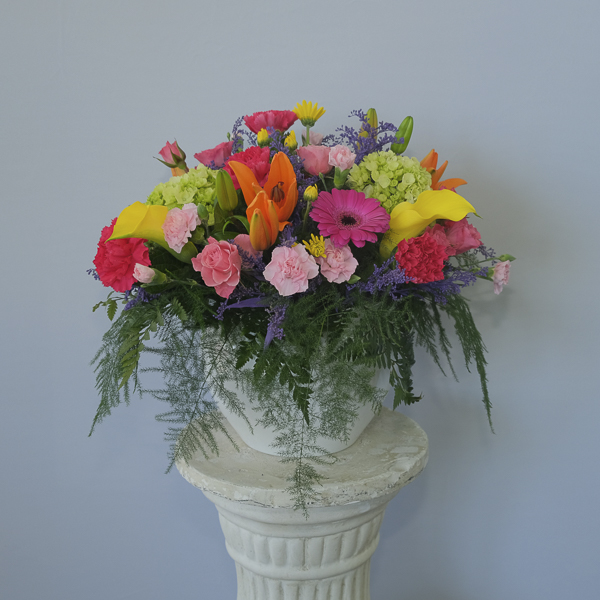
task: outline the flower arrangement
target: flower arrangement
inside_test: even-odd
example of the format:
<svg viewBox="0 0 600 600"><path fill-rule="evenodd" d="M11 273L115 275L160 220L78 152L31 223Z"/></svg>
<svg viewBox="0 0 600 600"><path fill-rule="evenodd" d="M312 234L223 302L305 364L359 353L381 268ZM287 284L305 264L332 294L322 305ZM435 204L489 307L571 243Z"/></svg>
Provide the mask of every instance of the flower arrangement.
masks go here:
<svg viewBox="0 0 600 600"><path fill-rule="evenodd" d="M315 493L321 452L315 443L319 435L344 440L359 408L367 402L377 411L386 392L370 384L375 368L388 369L395 407L422 399L413 390L414 345L423 346L441 370L444 356L453 372L443 314L452 321L468 367L474 363L481 381L483 401L491 424L484 346L461 290L481 279L492 281L496 294L508 283L511 255L497 255L482 244L480 234L467 218L478 213L455 189L467 183L457 178L441 180L449 162L437 167L438 154L433 150L421 160L404 156L412 134L414 120L409 116L398 126L378 120L375 110L351 112L357 127L343 126L326 136L312 130L326 110L304 100L292 110L260 112L237 120L226 141L194 155L200 164L189 169L186 155L176 142L165 144L159 160L172 170L172 179L155 187L145 203L135 202L103 229L91 273L113 292L94 307L105 306L112 324L94 361L101 400L92 428L135 391L149 394L169 404L169 410L156 418L170 424L166 437L171 440L170 465L197 452L217 451L214 431L225 431L214 397L238 415L244 415L240 399L227 383L233 381L262 413L261 423L278 431L276 446L283 460L295 463L289 486L298 506L303 508ZM143 373L161 372L165 385L159 389L145 388ZM140 368L141 355L157 356L154 366ZM303 127L299 141L291 127L299 121ZM119 302L125 305L116 320Z"/></svg>

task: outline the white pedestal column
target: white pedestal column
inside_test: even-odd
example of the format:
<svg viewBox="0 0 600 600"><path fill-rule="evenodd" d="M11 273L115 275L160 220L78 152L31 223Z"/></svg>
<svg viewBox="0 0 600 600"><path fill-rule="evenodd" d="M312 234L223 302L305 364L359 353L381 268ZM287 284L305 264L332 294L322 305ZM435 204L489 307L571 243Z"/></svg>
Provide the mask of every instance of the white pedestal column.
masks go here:
<svg viewBox="0 0 600 600"><path fill-rule="evenodd" d="M206 460L201 456L177 465L184 478L203 491L217 507L229 554L236 563L238 583L238 600L369 600L369 560L376 547L385 507L401 488L417 476L426 465L428 452L427 436L417 424L402 414L383 409L353 446L337 454L335 464L318 468L324 476L318 501L311 505L308 519L299 511L293 511L293 502L285 490L289 485L286 479L293 465L280 463L277 458L250 449L230 430L241 450L237 452L225 438L219 440L220 456Z"/></svg>

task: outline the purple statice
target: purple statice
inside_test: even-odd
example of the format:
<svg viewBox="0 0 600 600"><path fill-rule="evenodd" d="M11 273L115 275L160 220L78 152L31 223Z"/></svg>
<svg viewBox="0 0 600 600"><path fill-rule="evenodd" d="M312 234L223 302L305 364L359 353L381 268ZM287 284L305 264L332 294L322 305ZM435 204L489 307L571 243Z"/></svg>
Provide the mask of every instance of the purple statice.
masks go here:
<svg viewBox="0 0 600 600"><path fill-rule="evenodd" d="M238 285L229 296L219 306L215 315L215 319L223 321L225 310L232 308L251 308L262 307L270 305L270 301L266 298L264 293L259 288L259 284L255 283L253 287Z"/></svg>
<svg viewBox="0 0 600 600"><path fill-rule="evenodd" d="M231 138L235 141L232 153L242 152L244 144L243 139L245 136L250 146L256 146L257 142L256 135L246 130L244 118L243 116L237 119L234 124L232 129Z"/></svg>
<svg viewBox="0 0 600 600"><path fill-rule="evenodd" d="M262 259L262 252L257 256L255 256L245 250L233 240L232 243L237 247L242 263L242 270L252 270L254 276L262 280L262 273L266 267Z"/></svg>
<svg viewBox="0 0 600 600"><path fill-rule="evenodd" d="M133 287L124 294L124 299L128 301L123 310L127 311L141 303L147 303L159 298L160 294L150 294L143 288L137 284L134 284Z"/></svg>
<svg viewBox="0 0 600 600"><path fill-rule="evenodd" d="M448 296L460 294L464 287L474 284L477 279L477 274L470 271L458 269L449 265L445 271L445 275L444 279L436 281L420 284L413 286L409 293L420 296L424 294L429 294L433 296L435 302L441 304L447 304Z"/></svg>
<svg viewBox="0 0 600 600"><path fill-rule="evenodd" d="M95 268L91 268L86 271L88 275L92 275L93 276L95 280L100 281L100 278Z"/></svg>
<svg viewBox="0 0 600 600"><path fill-rule="evenodd" d="M280 243L277 245L279 246L291 248L295 244L297 243L297 237L293 236L293 230L294 228L292 223L292 226L289 225L284 228L280 235Z"/></svg>
<svg viewBox="0 0 600 600"><path fill-rule="evenodd" d="M412 281L411 277L407 277L404 270L399 268L393 268L396 263L395 258L391 257L384 262L381 267L374 266L374 271L370 277L364 282L360 282L348 286L348 292L356 288L361 292L368 293L373 295L379 292L385 292L389 294L392 299L396 300L405 295L406 295L400 286Z"/></svg>
<svg viewBox="0 0 600 600"><path fill-rule="evenodd" d="M265 350L269 346L273 339L283 339L285 335L282 326L284 321L287 308L287 304L277 304L266 309L266 311L269 315L269 320L264 345Z"/></svg>
<svg viewBox="0 0 600 600"><path fill-rule="evenodd" d="M496 252L492 248L488 248L482 244L480 246L476 248L476 252L480 253L485 259L494 259L496 256Z"/></svg>
<svg viewBox="0 0 600 600"><path fill-rule="evenodd" d="M397 143L399 142L395 135L397 131L398 127L391 123L380 122L377 128L373 128L368 124L366 113L359 109L351 112L350 117L355 116L359 118L361 122L361 127L357 129L347 126L342 126L337 128L335 132L339 132L335 142L351 147L356 156L355 163L359 164L367 154L382 150L386 144ZM359 136L361 128L369 135L365 137Z"/></svg>

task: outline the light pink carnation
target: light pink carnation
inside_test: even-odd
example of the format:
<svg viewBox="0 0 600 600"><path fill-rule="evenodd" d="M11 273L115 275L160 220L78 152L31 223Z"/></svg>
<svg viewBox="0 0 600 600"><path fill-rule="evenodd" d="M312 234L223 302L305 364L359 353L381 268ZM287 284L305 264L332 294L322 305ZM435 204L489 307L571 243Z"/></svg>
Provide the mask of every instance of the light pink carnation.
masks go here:
<svg viewBox="0 0 600 600"><path fill-rule="evenodd" d="M297 154L304 160L303 167L306 171L312 175L326 174L333 168L329 163L329 154L330 148L325 146L314 146L310 145L298 147Z"/></svg>
<svg viewBox="0 0 600 600"><path fill-rule="evenodd" d="M244 253L248 255L248 258L258 258L262 257L262 251L258 251L252 246L249 234L239 234L233 239L233 243ZM254 265L251 261L246 258L244 258L242 253L242 269L251 269Z"/></svg>
<svg viewBox="0 0 600 600"><path fill-rule="evenodd" d="M297 245L291 248L287 247L278 247L273 250L271 263L268 264L263 273L265 279L275 286L281 296L290 296L296 293L308 290L308 280L317 276L319 269L315 261L314 257L307 252L304 246Z"/></svg>
<svg viewBox="0 0 600 600"><path fill-rule="evenodd" d="M481 236L477 229L472 225L468 223L466 217L461 220L456 222L445 220L446 235L449 245L452 250L449 255L461 254L471 249L478 248L481 244Z"/></svg>
<svg viewBox="0 0 600 600"><path fill-rule="evenodd" d="M136 263L133 273L133 277L140 283L151 283L155 275L154 269L139 263Z"/></svg>
<svg viewBox="0 0 600 600"><path fill-rule="evenodd" d="M193 268L201 273L202 278L207 286L215 288L215 292L221 297L228 298L239 282L240 278L241 260L237 246L226 241L217 241L214 237L209 237L208 244L197 257L191 259Z"/></svg>
<svg viewBox="0 0 600 600"><path fill-rule="evenodd" d="M510 267L510 261L506 261L500 262L495 265L492 280L494 284L494 290L495 294L500 294L502 290L504 285L507 285L509 281Z"/></svg>
<svg viewBox="0 0 600 600"><path fill-rule="evenodd" d="M191 234L201 222L198 216L196 204L191 203L183 205L182 209L176 208L170 209L162 226L166 242L170 248L179 254L191 236Z"/></svg>
<svg viewBox="0 0 600 600"><path fill-rule="evenodd" d="M336 167L343 171L349 169L355 164L356 154L352 153L349 147L342 145L337 145L330 148L329 157L329 165Z"/></svg>
<svg viewBox="0 0 600 600"><path fill-rule="evenodd" d="M354 258L348 245L336 247L328 237L324 243L326 258L321 257L317 257L316 261L320 266L322 275L330 282L337 283L341 283L349 280L354 273L358 265L358 261Z"/></svg>

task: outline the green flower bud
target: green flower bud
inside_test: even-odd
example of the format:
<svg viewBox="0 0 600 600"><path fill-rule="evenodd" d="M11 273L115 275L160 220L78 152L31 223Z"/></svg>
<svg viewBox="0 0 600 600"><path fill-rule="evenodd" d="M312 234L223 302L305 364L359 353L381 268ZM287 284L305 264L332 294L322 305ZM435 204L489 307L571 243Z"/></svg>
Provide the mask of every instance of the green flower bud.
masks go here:
<svg viewBox="0 0 600 600"><path fill-rule="evenodd" d="M392 144L390 148L394 153L399 154L403 153L407 149L410 139L412 135L414 120L411 116L407 116L402 122L396 134L396 138L398 139L399 144Z"/></svg>
<svg viewBox="0 0 600 600"><path fill-rule="evenodd" d="M335 167L334 182L334 186L338 189L342 189L346 182L350 169L342 170L341 171L339 167Z"/></svg>
<svg viewBox="0 0 600 600"><path fill-rule="evenodd" d="M238 197L230 175L224 170L222 169L218 171L216 178L216 189L217 199L220 206L224 211L229 212L233 211L238 206Z"/></svg>
<svg viewBox="0 0 600 600"><path fill-rule="evenodd" d="M198 215L202 222L204 223L208 222L210 216L208 211L205 205L203 204L198 204L197 209Z"/></svg>

